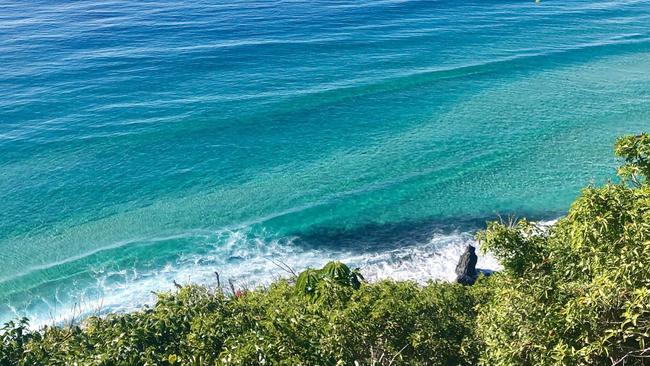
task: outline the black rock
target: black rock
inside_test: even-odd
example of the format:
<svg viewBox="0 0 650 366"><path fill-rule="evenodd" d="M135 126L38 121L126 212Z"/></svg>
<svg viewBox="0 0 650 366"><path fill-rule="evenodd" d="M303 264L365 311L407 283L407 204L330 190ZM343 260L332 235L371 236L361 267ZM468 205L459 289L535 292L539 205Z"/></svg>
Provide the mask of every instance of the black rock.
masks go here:
<svg viewBox="0 0 650 366"><path fill-rule="evenodd" d="M478 272L476 269L477 260L477 256L475 253L475 247L468 245L465 251L460 258L457 266L455 272L457 276L456 281L457 282L464 285L472 285L476 280L478 276Z"/></svg>

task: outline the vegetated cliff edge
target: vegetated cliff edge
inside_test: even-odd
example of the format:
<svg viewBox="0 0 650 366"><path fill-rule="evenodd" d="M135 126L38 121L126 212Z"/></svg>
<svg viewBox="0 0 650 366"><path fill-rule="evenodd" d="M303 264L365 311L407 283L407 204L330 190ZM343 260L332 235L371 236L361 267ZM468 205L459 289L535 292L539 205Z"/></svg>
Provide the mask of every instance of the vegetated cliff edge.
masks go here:
<svg viewBox="0 0 650 366"><path fill-rule="evenodd" d="M620 182L585 188L564 217L546 229L523 219L515 223L490 222L477 236L483 250L488 251L502 263L504 270L486 277L472 271L476 259L468 252L459 265L459 281L473 286L442 282L419 285L413 282L385 281L365 283L359 272L335 261L320 269L309 269L288 280L279 280L267 288L251 290L180 286L177 292L159 294L155 305L138 312L87 318L81 326L49 327L29 332L26 319L4 325L0 339L0 365L264 365L391 365L643 365L650 353L650 218L650 134L619 138L615 151L624 161L619 170Z"/></svg>

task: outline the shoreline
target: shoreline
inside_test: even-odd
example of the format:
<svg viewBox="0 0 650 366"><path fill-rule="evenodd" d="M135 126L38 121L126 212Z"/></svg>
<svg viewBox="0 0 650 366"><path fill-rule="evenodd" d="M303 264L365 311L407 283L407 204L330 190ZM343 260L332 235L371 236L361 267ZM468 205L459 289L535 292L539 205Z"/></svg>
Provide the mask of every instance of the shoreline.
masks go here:
<svg viewBox="0 0 650 366"><path fill-rule="evenodd" d="M462 231L431 232L426 240L407 237L384 248L352 250L346 247L336 251L302 247L296 243L275 241L257 245L256 252L241 253L241 246L247 246L241 233L236 233L228 240L230 249L225 251L223 246L214 248L215 252L194 258L187 258L179 263L165 265L152 272L127 270L96 272L92 282L84 287L70 290L77 298L67 300L59 289L54 294L30 295L38 292L32 291L15 296L31 306L31 310L21 307L18 301L6 302L1 322L28 315L36 325L61 323L70 318L89 315L98 312L126 312L133 311L153 302L152 292L173 290L173 281L180 283L209 284L214 282L214 271L219 271L225 280L230 279L243 286L250 288L267 285L271 282L287 274L272 262L280 259L296 271L311 267L320 267L330 260L339 260L353 267L360 267L365 277L373 282L385 279L415 281L422 284L430 280L453 281L455 277L454 269L462 252L467 245L476 245L473 231ZM480 256L478 268L497 270L501 267L494 258ZM223 257L224 253L228 256L242 255L242 259L236 259L231 262L214 262L215 258ZM539 223L552 223L557 220L544 220Z"/></svg>
<svg viewBox="0 0 650 366"><path fill-rule="evenodd" d="M16 314L12 317L5 317L0 323L25 316L30 317L30 328L37 329L45 325L61 325L72 319L78 320L94 315L123 314L141 310L146 306L151 306L155 301L154 293L174 290L174 283L209 286L216 284L215 270L219 272L222 283L232 280L237 286L252 289L267 286L273 282L287 277L288 273L272 261L281 260L297 273L309 267L296 267L291 258L263 259L267 263L269 275L257 277L257 281L245 278L233 276L215 267L204 268L199 274L192 268L184 268L185 277L179 276L170 271L136 284L122 284L112 296L90 299L83 299L78 303L71 304L66 310L62 311L65 307L61 305L48 312L46 316L36 314ZM319 258L311 264L311 268L320 267L330 260L339 260L354 267L361 263L360 271L370 284L384 280L401 281L412 281L424 286L428 281L454 282L456 277L454 270L460 257L467 245L478 246L471 233L461 233L457 235L441 236L451 242L441 242L435 234L428 243L412 245L374 254L358 254L339 257ZM478 268L492 271L502 269L496 260L490 255L479 255ZM125 295L130 297L125 301Z"/></svg>

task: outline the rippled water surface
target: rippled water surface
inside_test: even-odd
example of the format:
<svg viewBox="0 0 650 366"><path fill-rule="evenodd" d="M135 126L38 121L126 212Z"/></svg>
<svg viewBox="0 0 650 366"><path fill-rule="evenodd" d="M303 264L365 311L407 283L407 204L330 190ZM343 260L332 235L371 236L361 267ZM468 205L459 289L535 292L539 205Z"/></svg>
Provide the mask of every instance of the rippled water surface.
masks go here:
<svg viewBox="0 0 650 366"><path fill-rule="evenodd" d="M485 220L512 213L537 219L552 219L562 214L583 185L611 178L616 164L610 150L616 136L650 128L650 2L642 1L544 0L537 5L532 1L180 1L134 1L3 0L0 5L0 320L28 314L36 323L62 319L74 312L131 309L152 300L150 290L170 289L172 281L211 283L214 270L240 284L260 284L283 274L272 261L280 259L299 270L336 258L361 267L369 278L450 279L459 252ZM486 257L481 266L497 266Z"/></svg>

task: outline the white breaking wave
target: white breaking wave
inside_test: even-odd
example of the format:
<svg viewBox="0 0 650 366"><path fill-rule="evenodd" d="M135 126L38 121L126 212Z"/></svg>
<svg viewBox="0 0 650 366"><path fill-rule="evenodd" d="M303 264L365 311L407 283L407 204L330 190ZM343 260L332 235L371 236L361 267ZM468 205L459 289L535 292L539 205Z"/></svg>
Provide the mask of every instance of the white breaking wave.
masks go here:
<svg viewBox="0 0 650 366"><path fill-rule="evenodd" d="M478 245L470 232L458 232L433 234L426 242L399 243L399 247L387 245L391 249L358 251L350 250L307 248L295 244L296 238L273 240L249 236L245 230L218 232L212 240L211 249L205 253L185 255L176 260L154 270L140 271L133 269L114 271L95 271L96 285L66 291L73 294L74 302L67 295L63 301L58 293L52 298L39 298L23 309L9 306L12 312L6 320L20 316L29 316L32 327L64 323L94 314L133 311L154 303L156 297L152 292L174 290L174 281L183 284L193 283L216 286L215 270L219 273L222 286L232 280L236 287L254 288L290 275L278 266L279 260L297 272L310 267L321 267L330 260L339 260L353 267L359 267L365 278L370 282L384 279L411 280L424 283L430 280L451 281L455 279L454 271L459 258L468 245ZM479 255L478 268L488 270L500 270L500 264L491 255Z"/></svg>

